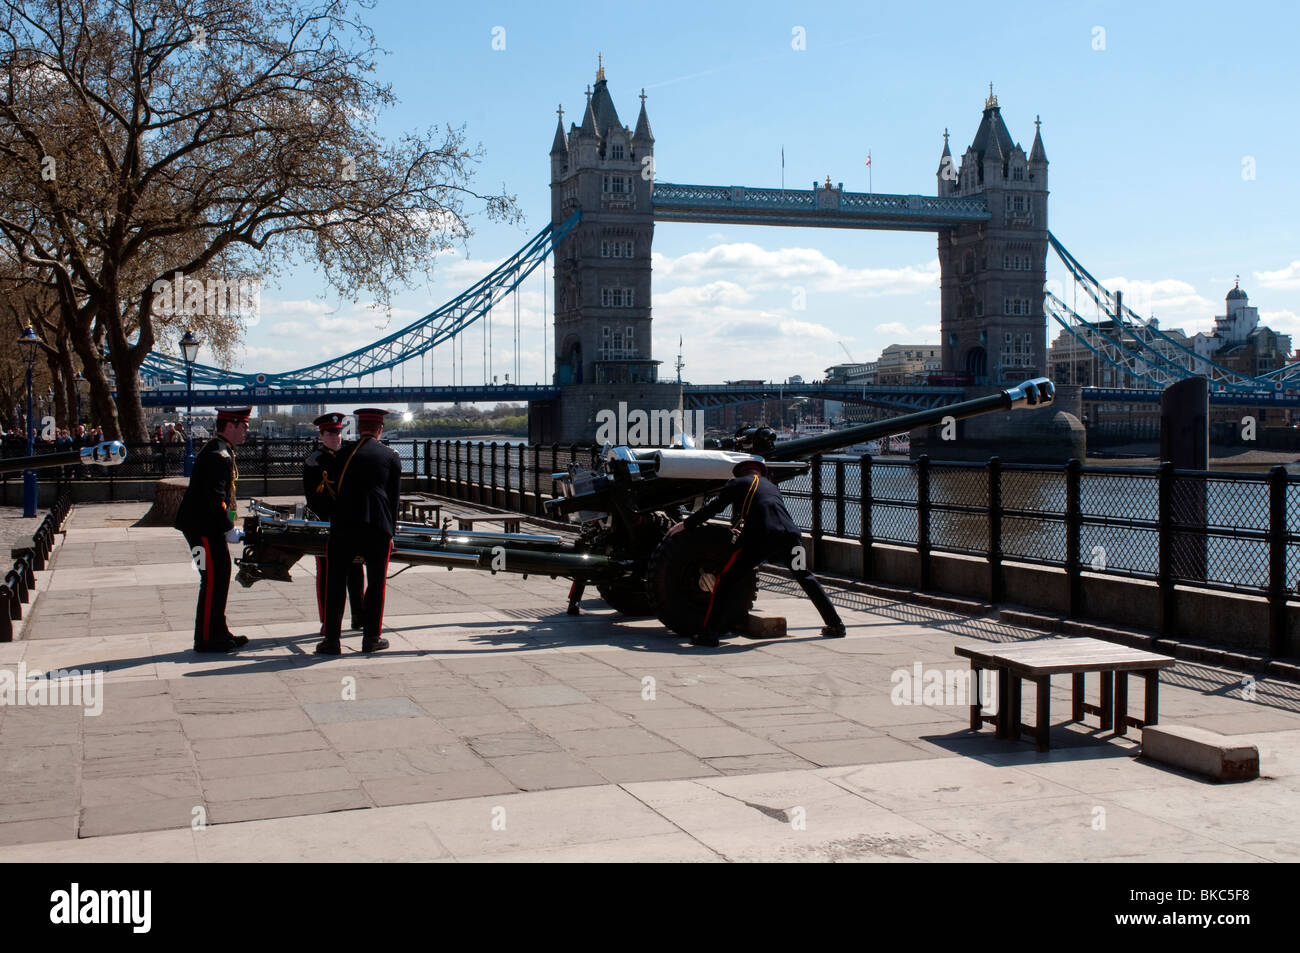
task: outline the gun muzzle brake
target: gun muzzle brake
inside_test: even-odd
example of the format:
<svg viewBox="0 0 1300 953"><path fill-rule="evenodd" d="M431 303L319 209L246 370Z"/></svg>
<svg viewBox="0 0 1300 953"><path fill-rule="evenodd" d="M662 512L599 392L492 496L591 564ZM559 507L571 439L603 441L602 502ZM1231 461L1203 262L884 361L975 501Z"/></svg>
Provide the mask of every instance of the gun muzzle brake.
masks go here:
<svg viewBox="0 0 1300 953"><path fill-rule="evenodd" d="M104 466L114 466L119 465L125 461L127 454L126 446L120 441L115 440L103 442L93 447L85 447L80 450L81 464L94 464Z"/></svg>
<svg viewBox="0 0 1300 953"><path fill-rule="evenodd" d="M1055 395L1055 386L1049 378L1034 378L1022 382L1016 386L1003 391L1011 403L1009 409L1026 409L1046 406L1053 403Z"/></svg>

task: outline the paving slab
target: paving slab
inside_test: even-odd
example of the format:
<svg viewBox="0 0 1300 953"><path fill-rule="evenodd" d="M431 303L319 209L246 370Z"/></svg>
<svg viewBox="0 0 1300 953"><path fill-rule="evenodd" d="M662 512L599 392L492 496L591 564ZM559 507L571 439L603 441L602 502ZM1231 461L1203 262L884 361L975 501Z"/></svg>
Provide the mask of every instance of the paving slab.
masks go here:
<svg viewBox="0 0 1300 953"><path fill-rule="evenodd" d="M822 640L815 610L782 578L763 573L759 609L787 617L790 636L775 642L730 637L717 649L695 649L651 620L626 620L591 598L578 618L565 615L565 581L412 570L392 582L385 627L392 649L364 657L354 636L337 659L313 655L318 626L311 565L296 567L293 582L232 589L229 618L252 642L228 657L190 652L196 581L183 541L174 532L103 525L143 514L135 504L77 507L15 643L0 644L0 670L77 669L103 679L100 715L85 705L0 705L0 861L25 857L181 860L797 860L922 861L1140 859L1300 860L1291 807L1300 799L1300 691L1264 678L1243 686L1240 673L1181 662L1162 675L1163 720L1204 727L1259 746L1262 778L1247 784L1216 786L1136 759L1136 742L1084 725L1053 727L1053 751L971 730L965 704L900 704L892 691L897 671L961 669L953 644L1045 638L1041 633L829 587L850 629L846 640ZM1052 717L1062 723L1069 714L1068 685L1052 690Z"/></svg>

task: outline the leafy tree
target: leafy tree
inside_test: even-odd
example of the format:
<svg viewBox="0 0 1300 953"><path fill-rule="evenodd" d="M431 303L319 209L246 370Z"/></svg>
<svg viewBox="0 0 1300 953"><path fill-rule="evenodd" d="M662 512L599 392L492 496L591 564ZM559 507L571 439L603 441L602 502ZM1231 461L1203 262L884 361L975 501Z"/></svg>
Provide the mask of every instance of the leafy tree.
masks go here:
<svg viewBox="0 0 1300 953"><path fill-rule="evenodd" d="M69 341L91 386L92 402L109 435L145 439L137 371L153 347L172 348L183 326L206 323L205 338L228 359L247 309L212 304L212 294L188 294L190 281L266 278L288 263L313 261L338 294L389 303L392 288L428 268L436 253L469 236L467 202L500 221L520 218L512 195L479 193L468 186L481 149L468 147L462 129L433 127L388 141L374 131L378 114L395 101L390 88L374 81L376 39L355 11L372 5L344 0L0 0L0 235L35 279L53 288ZM116 378L116 405L100 356L105 352Z"/></svg>

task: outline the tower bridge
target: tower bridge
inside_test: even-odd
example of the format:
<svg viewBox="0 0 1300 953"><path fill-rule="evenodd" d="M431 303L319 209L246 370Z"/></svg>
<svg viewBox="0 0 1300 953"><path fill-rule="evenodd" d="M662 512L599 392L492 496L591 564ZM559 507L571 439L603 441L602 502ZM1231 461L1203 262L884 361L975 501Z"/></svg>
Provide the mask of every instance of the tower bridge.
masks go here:
<svg viewBox="0 0 1300 953"><path fill-rule="evenodd" d="M825 382L806 385L688 384L661 381L652 345L652 243L656 223L740 224L936 232L939 265L942 369L970 381L973 389L1003 386L1045 373L1048 315L1103 360L1158 388L1169 380L1208 370L1218 399L1283 390L1300 366L1282 368L1251 378L1208 361L1167 357L1179 346L1103 288L1048 230L1048 163L1038 120L1028 153L1012 138L991 85L974 137L958 159L952 154L946 129L937 167L935 195L848 192L828 179L805 190L656 182L654 175L654 140L643 90L634 127L621 123L602 66L586 92L580 123L565 124L561 106L550 151L551 221L518 252L441 308L368 346L298 370L258 374L194 365L195 393L174 390L148 394L144 403L153 406L241 401L262 404L529 400L531 439L542 442L587 440L594 432L597 411L624 401L648 411L709 408L782 396L818 396L906 411L960 400L962 388L856 386ZM553 255L554 314L552 380L534 385L391 386L393 373L454 341L517 290L524 279ZM1074 280L1096 304L1098 320L1090 322L1045 290L1048 248L1057 254ZM186 367L175 358L153 353L141 371L159 380L183 381ZM390 373L390 387L375 384L382 371Z"/></svg>

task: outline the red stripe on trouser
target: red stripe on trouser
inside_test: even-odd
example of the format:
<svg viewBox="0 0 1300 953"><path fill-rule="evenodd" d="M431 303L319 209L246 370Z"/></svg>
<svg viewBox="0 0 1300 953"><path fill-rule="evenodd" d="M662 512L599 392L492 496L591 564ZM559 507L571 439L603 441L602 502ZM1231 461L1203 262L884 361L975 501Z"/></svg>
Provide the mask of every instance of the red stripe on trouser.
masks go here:
<svg viewBox="0 0 1300 953"><path fill-rule="evenodd" d="M328 560L326 556L316 556L316 595L318 606L318 613L320 621L324 625L326 614L326 610L328 575Z"/></svg>
<svg viewBox="0 0 1300 953"><path fill-rule="evenodd" d="M386 578L387 568L391 555L393 544L391 540L385 556L384 567L379 581L380 589L380 595L378 611L378 628L376 634L376 639L380 638L382 633L382 623L386 590Z"/></svg>
<svg viewBox="0 0 1300 953"><path fill-rule="evenodd" d="M722 585L722 581L723 577L732 566L740 553L740 549L736 549L732 554L715 581L714 587L710 595L710 599L708 608L702 624L706 630L712 613L717 594Z"/></svg>
<svg viewBox="0 0 1300 953"><path fill-rule="evenodd" d="M205 577L204 581L205 589L204 600L205 600L201 638L204 643L208 642L210 638L211 611L213 590L212 568L214 564L212 560L210 544L207 537L203 537Z"/></svg>

